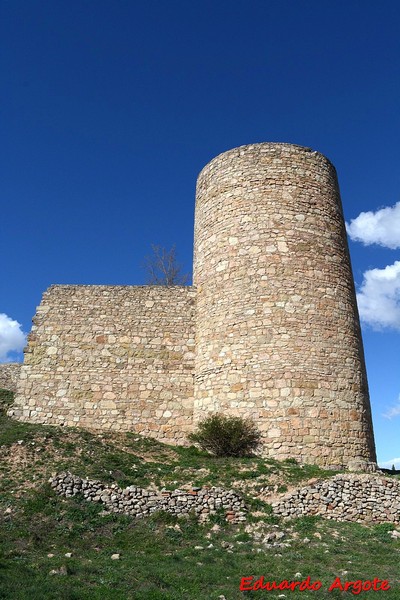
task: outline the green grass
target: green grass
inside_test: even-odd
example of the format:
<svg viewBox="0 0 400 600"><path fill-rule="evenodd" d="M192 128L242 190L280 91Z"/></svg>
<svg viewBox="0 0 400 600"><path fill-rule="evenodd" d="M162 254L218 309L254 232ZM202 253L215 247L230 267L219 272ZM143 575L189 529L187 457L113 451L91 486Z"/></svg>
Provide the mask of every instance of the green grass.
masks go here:
<svg viewBox="0 0 400 600"><path fill-rule="evenodd" d="M3 389L0 389L0 410L4 413L7 409L12 403L14 395L11 391Z"/></svg>
<svg viewBox="0 0 400 600"><path fill-rule="evenodd" d="M307 517L284 523L271 515L271 506L257 496L257 489L292 485L326 473L315 467L261 459L215 459L193 448L174 448L131 434L95 434L77 430L18 423L1 414L0 419L0 599L15 600L127 600L217 600L221 594L228 600L248 598L278 598L281 593L287 598L319 600L354 597L350 592L326 591L337 575L344 580L387 578L392 588L382 596L388 599L400 598L399 552L400 542L390 537L391 524L370 527ZM247 497L251 513L248 522L240 525L228 525L221 514L216 514L209 523L201 525L192 517L183 520L162 512L138 521L119 515L102 515L102 506L89 503L78 497L67 499L56 496L46 481L51 473L63 469L123 486L130 484L175 487L186 485L217 485L240 488ZM319 592L265 591L239 592L241 577L264 576L267 581L294 580L296 573L323 581ZM282 547L269 547L263 542L267 532L283 531ZM111 560L111 554L120 553L120 560Z"/></svg>

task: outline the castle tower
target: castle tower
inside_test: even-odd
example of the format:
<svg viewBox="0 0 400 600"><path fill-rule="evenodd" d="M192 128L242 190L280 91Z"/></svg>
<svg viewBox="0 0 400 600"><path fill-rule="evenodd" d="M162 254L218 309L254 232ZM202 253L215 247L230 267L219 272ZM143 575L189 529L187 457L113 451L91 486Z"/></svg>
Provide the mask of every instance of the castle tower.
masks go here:
<svg viewBox="0 0 400 600"><path fill-rule="evenodd" d="M198 178L195 223L194 283L197 287L197 314L195 400L194 413L196 421L212 412L253 417L263 434L264 455L280 459L293 457L306 462L347 467L351 465L376 461L369 398L358 314L341 204L335 169L324 156L307 148L289 144L263 143L235 148L216 157L203 169Z"/></svg>

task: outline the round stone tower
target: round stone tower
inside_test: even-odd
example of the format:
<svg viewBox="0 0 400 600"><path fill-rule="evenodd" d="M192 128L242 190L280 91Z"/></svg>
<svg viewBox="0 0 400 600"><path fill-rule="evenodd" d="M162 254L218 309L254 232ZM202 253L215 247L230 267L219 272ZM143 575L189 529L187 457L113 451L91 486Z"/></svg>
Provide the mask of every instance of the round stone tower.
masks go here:
<svg viewBox="0 0 400 600"><path fill-rule="evenodd" d="M203 169L198 178L195 223L194 283L197 287L197 332L196 349L195 422L212 412L252 417L263 434L264 455L280 459L293 458L328 466L359 467L376 460L369 399L360 328L340 197L335 169L328 159L311 149L289 144L261 143L235 148L216 157Z"/></svg>

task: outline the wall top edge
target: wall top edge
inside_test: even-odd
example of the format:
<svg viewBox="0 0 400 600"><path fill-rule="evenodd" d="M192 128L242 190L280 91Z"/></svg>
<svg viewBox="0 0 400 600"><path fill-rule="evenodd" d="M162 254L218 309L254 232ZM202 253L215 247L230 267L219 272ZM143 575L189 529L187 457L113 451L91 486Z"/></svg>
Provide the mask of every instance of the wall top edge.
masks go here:
<svg viewBox="0 0 400 600"><path fill-rule="evenodd" d="M328 164L336 171L332 162L323 154L309 147L285 142L258 142L250 144L244 145L233 148L220 153L214 157L203 167L198 176L199 177L211 164L225 156L234 155L239 156L253 150L259 151L261 153L264 149L266 153L276 151L282 150L286 153L295 154L302 154L306 153L318 157Z"/></svg>
<svg viewBox="0 0 400 600"><path fill-rule="evenodd" d="M143 290L182 290L195 291L197 286L192 285L188 286L188 285L183 286L179 285L170 286L154 285L124 285L102 284L51 284L47 289L48 291L54 289L71 289L76 288L80 289L85 288L85 289L102 290L128 290L132 289Z"/></svg>
<svg viewBox="0 0 400 600"><path fill-rule="evenodd" d="M9 361L3 362L0 361L0 368L4 367L5 366L19 366L22 364L22 360L21 362L18 362L14 360L13 361Z"/></svg>

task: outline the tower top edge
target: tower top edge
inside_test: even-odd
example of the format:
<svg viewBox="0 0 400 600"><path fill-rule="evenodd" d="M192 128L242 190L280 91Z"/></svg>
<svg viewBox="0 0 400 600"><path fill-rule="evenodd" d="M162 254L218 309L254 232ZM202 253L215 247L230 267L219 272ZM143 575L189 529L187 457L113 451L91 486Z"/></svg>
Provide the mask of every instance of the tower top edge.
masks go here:
<svg viewBox="0 0 400 600"><path fill-rule="evenodd" d="M323 154L309 147L291 143L283 142L258 142L232 148L220 153L211 159L200 171L199 175L210 166L210 165L224 157L229 157L229 155L235 156L240 156L252 151L263 153L270 153L272 154L279 151L288 154L301 154L308 153L311 155L316 156L326 162L335 170L333 163Z"/></svg>

